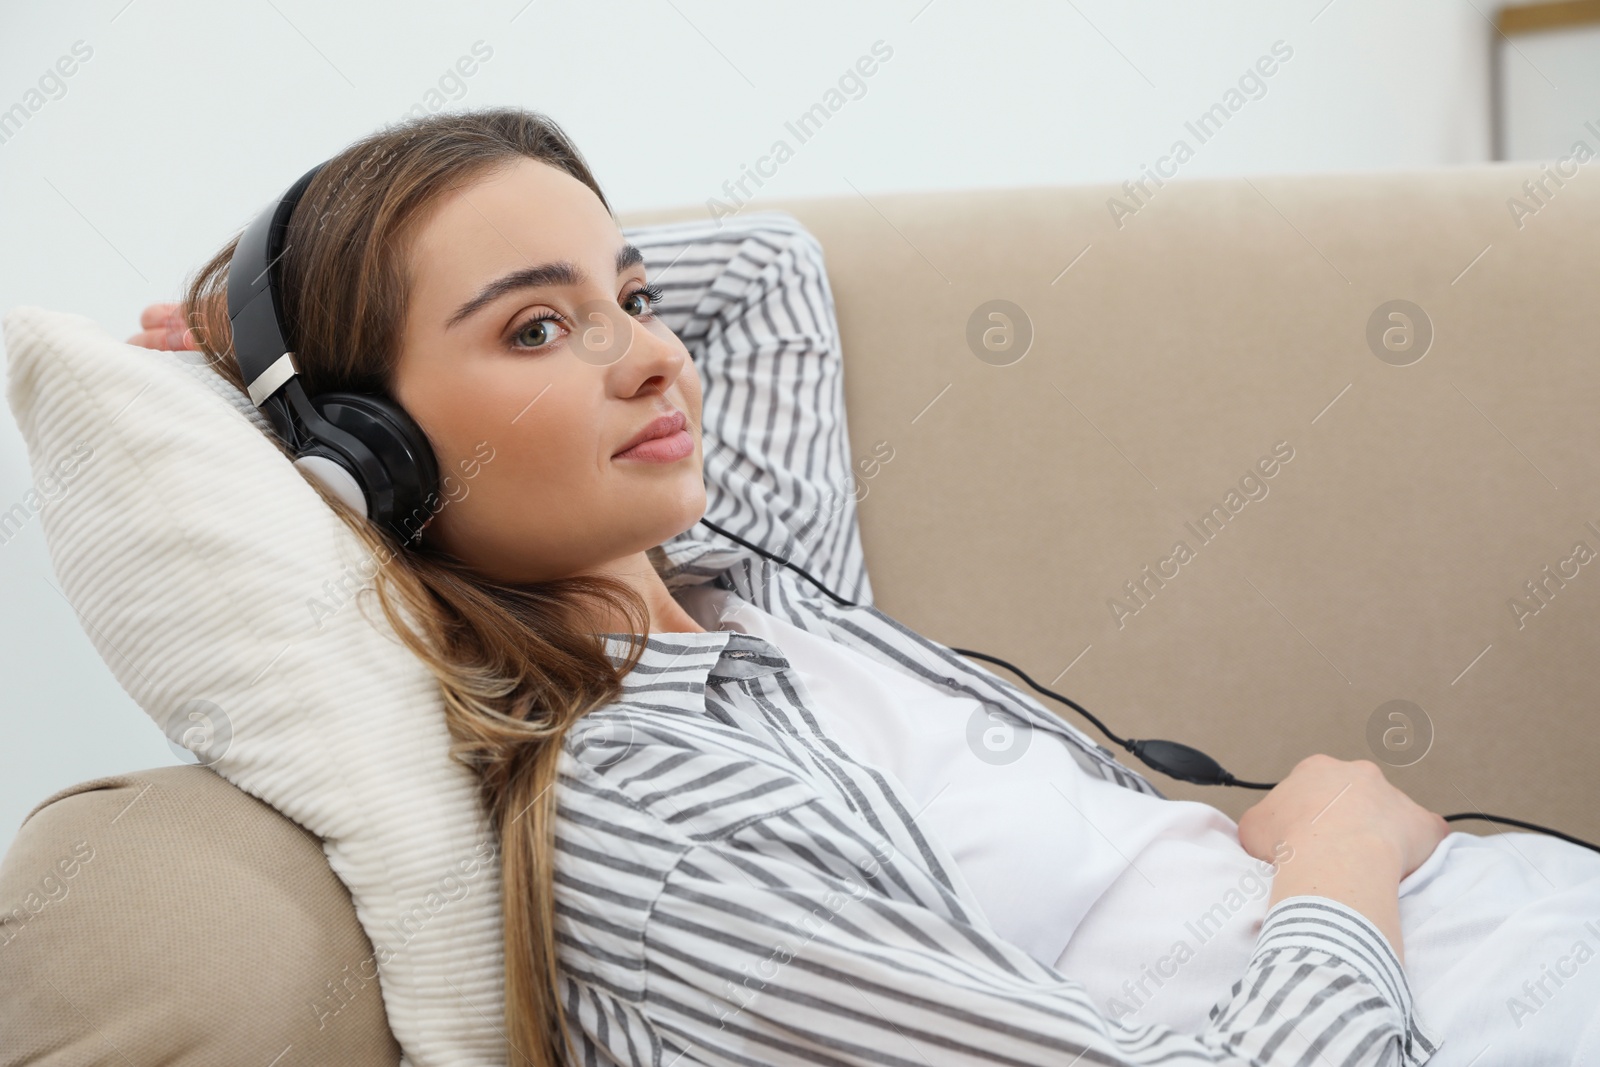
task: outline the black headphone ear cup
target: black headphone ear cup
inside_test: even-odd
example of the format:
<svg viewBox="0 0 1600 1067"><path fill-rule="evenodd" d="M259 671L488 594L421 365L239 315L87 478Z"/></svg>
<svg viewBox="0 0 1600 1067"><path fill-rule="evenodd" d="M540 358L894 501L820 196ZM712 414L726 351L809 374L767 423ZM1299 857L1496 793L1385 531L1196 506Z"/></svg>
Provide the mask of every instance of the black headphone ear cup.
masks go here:
<svg viewBox="0 0 1600 1067"><path fill-rule="evenodd" d="M354 469L342 464L362 487L368 519L389 529L404 542L411 542L440 505L437 460L426 434L401 406L380 396L337 391L316 395L311 401L319 416L355 439L370 455L355 458ZM328 451L324 441L307 452L306 459Z"/></svg>

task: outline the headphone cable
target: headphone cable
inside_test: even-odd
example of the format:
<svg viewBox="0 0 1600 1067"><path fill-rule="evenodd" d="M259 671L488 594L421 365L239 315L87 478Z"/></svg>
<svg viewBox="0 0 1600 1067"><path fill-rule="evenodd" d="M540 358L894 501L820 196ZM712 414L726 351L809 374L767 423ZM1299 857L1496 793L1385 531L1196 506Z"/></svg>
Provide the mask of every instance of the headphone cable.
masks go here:
<svg viewBox="0 0 1600 1067"><path fill-rule="evenodd" d="M1133 754L1149 767L1173 779L1201 785L1220 785L1264 791L1274 788L1278 783L1248 781L1236 778L1209 755L1189 745L1160 739L1135 740L1119 737L1098 718L1074 700L1039 684L1018 667L999 657L973 650L947 646L958 655L995 664L1009 670L1036 691L1072 708L1091 723L1111 741ZM860 605L839 596L798 564L770 552L702 517L701 524L771 561L794 571L841 606L856 607ZM1599 853L1600 846L1569 834L1530 822L1478 811L1443 815L1445 821L1479 820L1502 824L1549 835Z"/></svg>

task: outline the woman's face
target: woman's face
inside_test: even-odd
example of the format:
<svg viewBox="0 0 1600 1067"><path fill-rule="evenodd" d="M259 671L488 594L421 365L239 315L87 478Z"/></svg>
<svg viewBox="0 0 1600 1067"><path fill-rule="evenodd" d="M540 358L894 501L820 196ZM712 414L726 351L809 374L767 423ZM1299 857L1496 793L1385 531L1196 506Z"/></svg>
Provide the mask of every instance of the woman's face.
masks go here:
<svg viewBox="0 0 1600 1067"><path fill-rule="evenodd" d="M566 172L531 159L520 158L442 197L414 235L410 258L412 286L392 392L432 440L440 468L442 504L423 537L489 578L526 583L589 572L652 547L692 526L704 512L700 382L683 343L652 314L643 265L593 191ZM624 454L626 447L663 415L683 421L683 431Z"/></svg>

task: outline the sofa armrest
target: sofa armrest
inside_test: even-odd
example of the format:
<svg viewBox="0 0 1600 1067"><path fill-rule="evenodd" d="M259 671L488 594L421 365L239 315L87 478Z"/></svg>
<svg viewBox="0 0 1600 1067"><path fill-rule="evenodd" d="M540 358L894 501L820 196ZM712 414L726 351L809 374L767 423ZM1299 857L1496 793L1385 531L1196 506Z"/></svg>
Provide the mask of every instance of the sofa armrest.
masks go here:
<svg viewBox="0 0 1600 1067"><path fill-rule="evenodd" d="M0 867L0 1067L29 1063L62 1067L220 1064L224 1063L397 1065L401 1052L388 1027L369 940L358 922L349 893L330 869L318 839L204 766L173 766L89 780L50 796L29 814Z"/></svg>

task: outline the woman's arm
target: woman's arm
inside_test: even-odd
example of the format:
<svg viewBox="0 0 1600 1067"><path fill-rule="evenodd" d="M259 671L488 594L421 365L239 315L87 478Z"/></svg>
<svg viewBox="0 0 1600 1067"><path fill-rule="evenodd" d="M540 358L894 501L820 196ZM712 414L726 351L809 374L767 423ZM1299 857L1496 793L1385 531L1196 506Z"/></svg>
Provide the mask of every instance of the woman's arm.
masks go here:
<svg viewBox="0 0 1600 1067"><path fill-rule="evenodd" d="M1200 1034L1186 1034L1158 1025L1129 1028L1103 1015L1079 984L1034 960L989 930L927 905L938 898L918 864L853 845L830 806L818 800L686 848L651 905L643 946L646 987L639 1008L666 1049L665 1061L685 1050L695 1062L866 1065L1137 1065L1199 1063L1257 1067L1281 1064L1425 1064L1438 1041L1416 1024L1404 973L1379 930L1349 906L1323 897L1293 896L1269 909L1247 968Z"/></svg>
<svg viewBox="0 0 1600 1067"><path fill-rule="evenodd" d="M821 245L791 215L768 211L735 219L648 227L624 232L644 253L648 277L665 291L658 313L690 350L704 387L703 426L708 519L750 541L799 563L838 593L860 603L872 603L856 515L856 489L844 410L842 357ZM699 524L667 544L708 543L726 548L727 542Z"/></svg>

